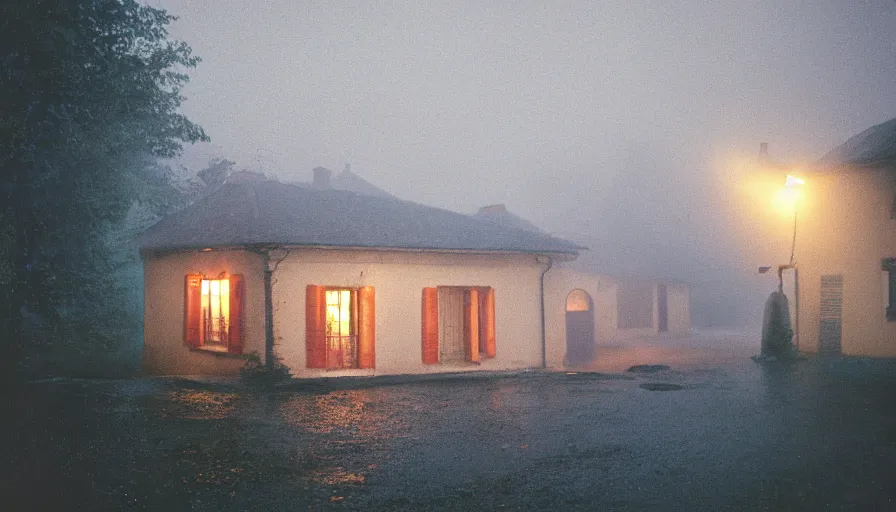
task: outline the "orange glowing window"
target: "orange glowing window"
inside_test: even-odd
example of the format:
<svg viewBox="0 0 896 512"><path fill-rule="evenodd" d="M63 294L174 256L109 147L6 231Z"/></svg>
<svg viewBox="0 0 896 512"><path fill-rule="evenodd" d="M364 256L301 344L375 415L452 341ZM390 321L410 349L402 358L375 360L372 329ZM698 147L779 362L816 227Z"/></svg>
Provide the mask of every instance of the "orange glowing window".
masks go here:
<svg viewBox="0 0 896 512"><path fill-rule="evenodd" d="M202 346L226 348L229 340L230 294L230 279L203 279L201 282Z"/></svg>
<svg viewBox="0 0 896 512"><path fill-rule="evenodd" d="M373 287L347 288L334 288L315 285L306 285L306 342L307 358L306 363L308 368L343 369L357 368L358 369L375 368L375 297Z"/></svg>
<svg viewBox="0 0 896 512"><path fill-rule="evenodd" d="M244 344L242 327L243 295L243 275L231 274L227 277L212 279L206 278L200 274L187 274L185 281L185 293L184 302L185 310L184 341L187 346L196 349L206 349L214 351L224 351L235 354L242 354Z"/></svg>

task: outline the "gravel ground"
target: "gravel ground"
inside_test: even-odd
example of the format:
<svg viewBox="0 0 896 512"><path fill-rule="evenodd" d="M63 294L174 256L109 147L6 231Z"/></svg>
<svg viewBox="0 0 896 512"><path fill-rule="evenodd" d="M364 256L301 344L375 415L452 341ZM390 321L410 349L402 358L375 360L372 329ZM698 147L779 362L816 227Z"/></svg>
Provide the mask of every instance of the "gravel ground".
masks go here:
<svg viewBox="0 0 896 512"><path fill-rule="evenodd" d="M666 510L896 510L896 361L810 358L790 365L754 363L742 350L693 351L713 355L675 360L670 350L636 345L633 353L605 351L605 363L669 364L669 368L647 368L640 372L527 373L420 381L347 382L263 393L225 384L171 379L119 380L62 380L25 384L5 390L2 449L5 472L0 485L5 510L245 510L370 509Z"/></svg>

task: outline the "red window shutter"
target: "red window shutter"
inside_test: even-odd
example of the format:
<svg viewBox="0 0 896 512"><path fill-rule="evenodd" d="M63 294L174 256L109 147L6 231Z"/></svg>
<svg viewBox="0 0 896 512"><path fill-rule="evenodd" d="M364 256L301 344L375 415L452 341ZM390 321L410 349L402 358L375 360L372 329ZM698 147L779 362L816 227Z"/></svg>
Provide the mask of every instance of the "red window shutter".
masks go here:
<svg viewBox="0 0 896 512"><path fill-rule="evenodd" d="M439 329L438 306L438 288L424 288L422 294L422 360L424 364L437 364L439 361Z"/></svg>
<svg viewBox="0 0 896 512"><path fill-rule="evenodd" d="M306 289L306 367L311 368L326 368L326 299L324 286L308 285Z"/></svg>
<svg viewBox="0 0 896 512"><path fill-rule="evenodd" d="M198 274L188 274L185 279L185 286L184 301L185 305L184 326L184 343L193 348L201 347L201 286L202 276Z"/></svg>
<svg viewBox="0 0 896 512"><path fill-rule="evenodd" d="M244 288L244 282L243 275L230 275L229 294L229 323L228 352L232 354L242 354L244 346L242 322L243 324Z"/></svg>
<svg viewBox="0 0 896 512"><path fill-rule="evenodd" d="M478 323L479 335L478 333L479 350L480 354L487 352L487 329L488 323L487 318L488 310L487 306L488 292L489 288L485 287L486 288L477 288L478 296Z"/></svg>
<svg viewBox="0 0 896 512"><path fill-rule="evenodd" d="M493 288L488 288L485 294L484 306L485 312L484 314L485 326L484 330L486 339L485 342L485 352L487 357L495 357L496 353L495 317L495 296Z"/></svg>
<svg viewBox="0 0 896 512"><path fill-rule="evenodd" d="M375 368L375 296L373 287L361 287L358 293L358 313L359 317L358 326L358 368Z"/></svg>
<svg viewBox="0 0 896 512"><path fill-rule="evenodd" d="M465 294L464 309L464 323L466 347L466 357L468 361L475 362L479 362L479 343L478 312L478 293L476 289L468 289Z"/></svg>

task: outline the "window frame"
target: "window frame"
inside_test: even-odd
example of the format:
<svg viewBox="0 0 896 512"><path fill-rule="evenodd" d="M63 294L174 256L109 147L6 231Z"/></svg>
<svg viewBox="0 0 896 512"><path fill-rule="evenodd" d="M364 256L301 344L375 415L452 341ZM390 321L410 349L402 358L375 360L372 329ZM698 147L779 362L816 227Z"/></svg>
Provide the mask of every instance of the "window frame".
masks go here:
<svg viewBox="0 0 896 512"><path fill-rule="evenodd" d="M193 350L219 354L227 354L242 355L244 347L243 319L244 305L244 280L242 275L222 273L218 276L210 276L197 273L185 275L184 304L184 344ZM202 285L204 281L218 281L228 279L228 313L226 323L226 339L224 343L217 342L213 344L206 341L205 315L203 315Z"/></svg>
<svg viewBox="0 0 896 512"><path fill-rule="evenodd" d="M888 258L883 258L881 262L881 269L888 274L888 292L887 294L888 300L885 306L885 317L888 322L896 322L896 257L890 257Z"/></svg>
<svg viewBox="0 0 896 512"><path fill-rule="evenodd" d="M305 312L305 326L306 368L330 371L362 370L375 368L375 342L376 338L375 315L375 288L370 286L337 286L309 284L306 287ZM353 299L350 308L351 320L355 341L354 366L332 366L329 362L329 353L327 307L327 291L350 291Z"/></svg>
<svg viewBox="0 0 896 512"><path fill-rule="evenodd" d="M439 293L440 289L459 289L464 291L464 304L462 316L464 336L463 345L465 350L464 363L480 364L483 359L496 357L496 322L495 289L490 286L443 285L422 288L421 305L421 360L424 365L445 364L459 364L456 360L442 361L442 342L441 335ZM475 303L471 300L475 295Z"/></svg>
<svg viewBox="0 0 896 512"><path fill-rule="evenodd" d="M325 310L328 312L330 305L328 298L329 292L348 292L349 300L349 306L348 310L349 318L349 335L341 334L337 335L341 338L350 337L351 351L349 358L354 363L350 366L330 366L329 359L331 339L334 336L329 329L331 328L329 316L327 316L324 324L327 347L326 350L327 360L327 364L326 368L330 370L341 370L360 369L360 354L359 339L360 335L359 316L359 287L324 286Z"/></svg>

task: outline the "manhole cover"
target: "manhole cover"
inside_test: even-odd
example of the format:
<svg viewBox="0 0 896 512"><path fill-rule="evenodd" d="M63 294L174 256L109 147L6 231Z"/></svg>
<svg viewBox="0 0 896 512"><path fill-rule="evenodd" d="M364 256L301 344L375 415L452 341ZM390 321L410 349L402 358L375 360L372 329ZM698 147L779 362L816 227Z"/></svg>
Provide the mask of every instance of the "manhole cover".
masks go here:
<svg viewBox="0 0 896 512"><path fill-rule="evenodd" d="M667 383L642 383L639 387L652 391L670 391L679 390L683 389L683 386L677 384Z"/></svg>

